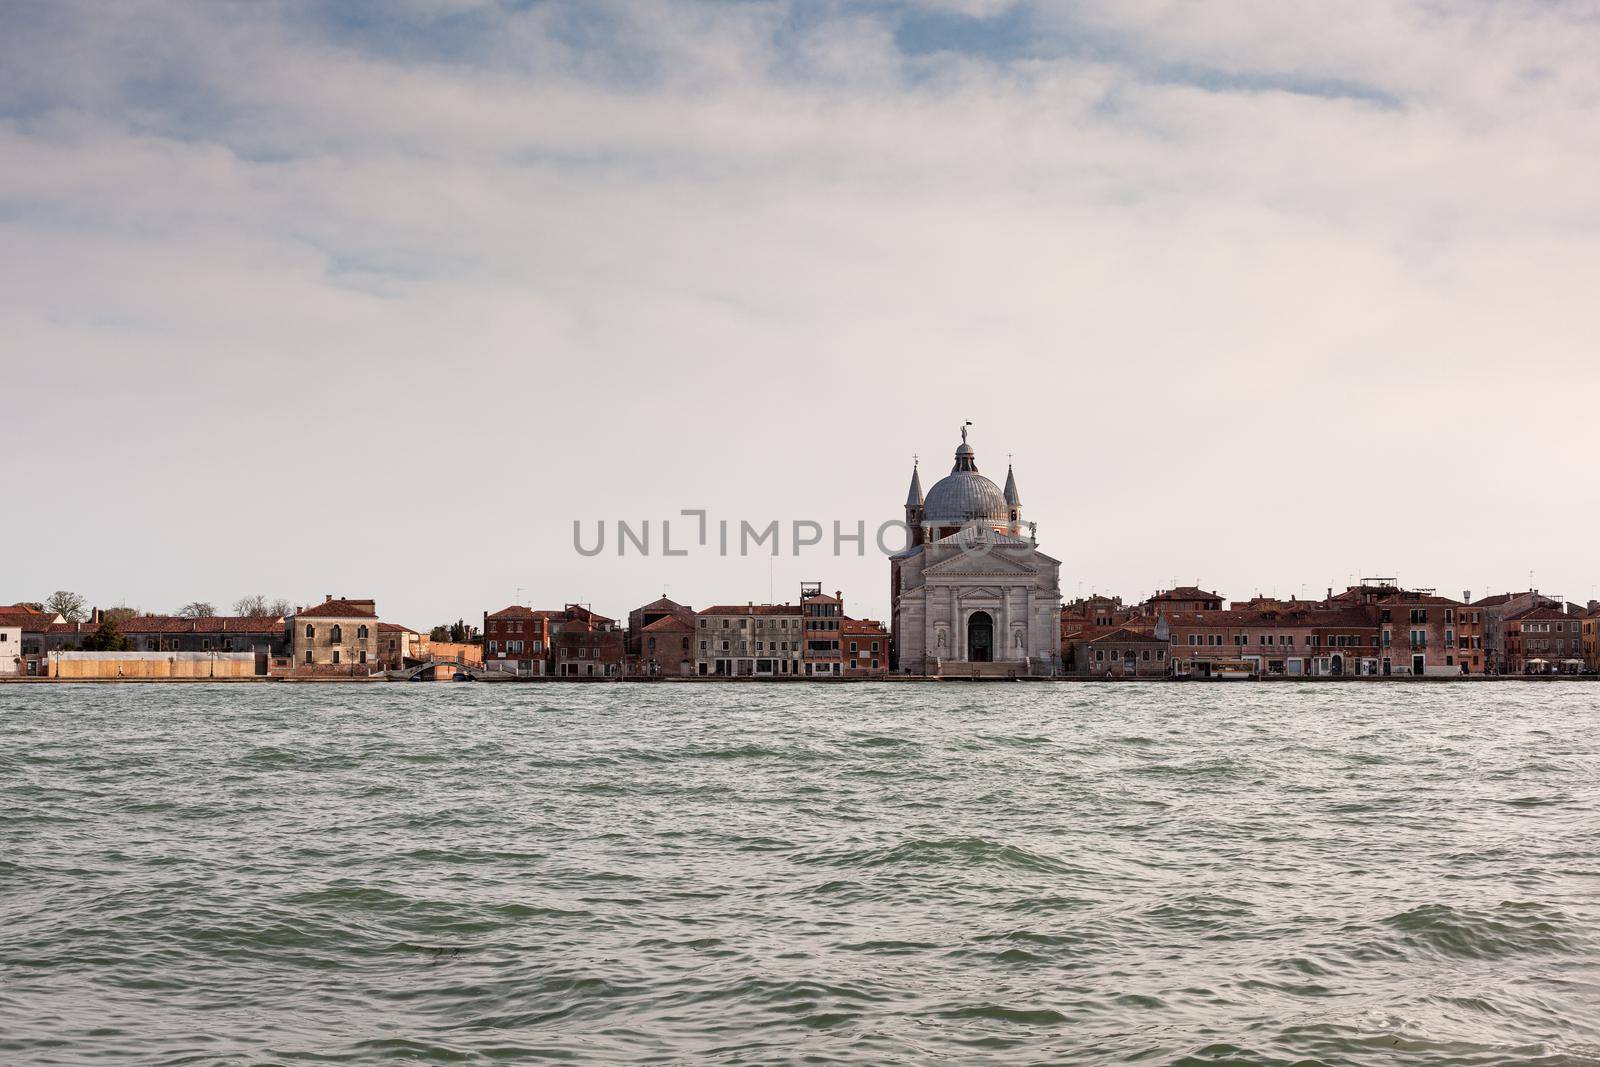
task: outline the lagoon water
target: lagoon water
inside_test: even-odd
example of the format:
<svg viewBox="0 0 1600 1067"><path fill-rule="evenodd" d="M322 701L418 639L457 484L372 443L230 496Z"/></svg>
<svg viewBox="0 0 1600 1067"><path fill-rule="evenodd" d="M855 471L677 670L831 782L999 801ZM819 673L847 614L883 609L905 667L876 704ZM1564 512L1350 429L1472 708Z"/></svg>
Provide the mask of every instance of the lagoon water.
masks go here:
<svg viewBox="0 0 1600 1067"><path fill-rule="evenodd" d="M0 1064L590 1063L1600 1064L1600 685L1512 684L1136 685L0 686Z"/></svg>

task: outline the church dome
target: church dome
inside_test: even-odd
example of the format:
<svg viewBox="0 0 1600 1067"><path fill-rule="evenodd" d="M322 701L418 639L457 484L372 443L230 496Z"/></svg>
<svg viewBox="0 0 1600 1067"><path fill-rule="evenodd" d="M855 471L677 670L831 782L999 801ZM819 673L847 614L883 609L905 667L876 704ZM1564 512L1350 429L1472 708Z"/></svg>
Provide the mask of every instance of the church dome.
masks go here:
<svg viewBox="0 0 1600 1067"><path fill-rule="evenodd" d="M961 525L976 520L1004 526L1009 518L1007 503L1000 487L974 469L954 471L934 485L927 493L924 505L923 522L936 527Z"/></svg>
<svg viewBox="0 0 1600 1067"><path fill-rule="evenodd" d="M992 481L979 473L974 450L967 441L967 428L961 428L962 441L955 453L955 462L950 474L935 484L927 494L922 510L922 523L936 528L958 526L977 520L1005 531L1010 521L1009 503L1005 493Z"/></svg>

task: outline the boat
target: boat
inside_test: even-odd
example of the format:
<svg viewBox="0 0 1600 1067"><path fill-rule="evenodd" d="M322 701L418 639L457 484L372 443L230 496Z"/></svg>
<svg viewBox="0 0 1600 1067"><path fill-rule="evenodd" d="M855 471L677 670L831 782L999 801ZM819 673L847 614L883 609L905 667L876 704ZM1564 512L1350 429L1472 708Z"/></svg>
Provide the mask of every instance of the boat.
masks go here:
<svg viewBox="0 0 1600 1067"><path fill-rule="evenodd" d="M1211 662L1211 671L1210 676L1213 680L1228 681L1247 681L1252 680L1257 676L1256 665L1247 660L1220 660Z"/></svg>

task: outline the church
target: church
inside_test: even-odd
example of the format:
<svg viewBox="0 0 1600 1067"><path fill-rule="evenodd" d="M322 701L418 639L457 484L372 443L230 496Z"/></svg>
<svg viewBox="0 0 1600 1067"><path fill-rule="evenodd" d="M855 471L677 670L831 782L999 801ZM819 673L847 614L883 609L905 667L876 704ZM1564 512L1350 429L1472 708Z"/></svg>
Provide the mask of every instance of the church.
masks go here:
<svg viewBox="0 0 1600 1067"><path fill-rule="evenodd" d="M892 621L898 673L954 677L1050 676L1060 671L1060 562L1040 551L1033 522L1023 535L1022 504L1013 470L1009 466L1004 490L979 472L975 451L967 440L969 423L963 427L952 470L923 496L919 470L915 463L905 507L908 547L890 557Z"/></svg>

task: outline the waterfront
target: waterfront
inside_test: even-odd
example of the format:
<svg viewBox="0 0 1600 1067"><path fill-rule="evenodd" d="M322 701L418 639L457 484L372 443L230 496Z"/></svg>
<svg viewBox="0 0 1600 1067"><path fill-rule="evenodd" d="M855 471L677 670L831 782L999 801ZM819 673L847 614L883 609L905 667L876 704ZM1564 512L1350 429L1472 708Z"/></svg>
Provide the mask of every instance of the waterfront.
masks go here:
<svg viewBox="0 0 1600 1067"><path fill-rule="evenodd" d="M17 686L0 688L0 973L0 1061L26 1063L489 1062L543 1058L595 1062L1113 1063L1600 1064L1600 696L1591 687L1508 683L1492 686L1004 686Z"/></svg>

